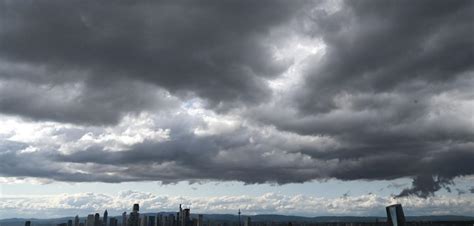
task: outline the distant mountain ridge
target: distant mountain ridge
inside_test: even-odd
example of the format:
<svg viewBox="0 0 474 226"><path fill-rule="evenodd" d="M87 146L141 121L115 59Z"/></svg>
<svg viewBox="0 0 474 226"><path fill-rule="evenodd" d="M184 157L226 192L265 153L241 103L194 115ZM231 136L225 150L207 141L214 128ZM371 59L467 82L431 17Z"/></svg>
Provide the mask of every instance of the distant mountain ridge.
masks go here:
<svg viewBox="0 0 474 226"><path fill-rule="evenodd" d="M251 217L253 222L266 222L270 221L275 222L306 222L310 223L331 222L365 222L386 221L386 217L372 216L325 216L309 217L288 215L266 214L261 214L259 215L242 215L241 218L243 220L247 217ZM23 226L25 221L29 220L36 225L55 225L59 223L64 223L73 218L73 216L69 217L53 218L47 219L25 218L18 218L0 219L0 226ZM432 216L407 216L407 221L474 221L474 216L442 215L436 215ZM230 214L203 214L204 219L219 222L238 222L238 216ZM162 214L174 214L174 212L159 212ZM114 217L121 221L121 216L108 216L110 217ZM156 215L156 213L143 213L147 215ZM192 214L192 217L197 217L197 214ZM86 217L80 217L82 222Z"/></svg>

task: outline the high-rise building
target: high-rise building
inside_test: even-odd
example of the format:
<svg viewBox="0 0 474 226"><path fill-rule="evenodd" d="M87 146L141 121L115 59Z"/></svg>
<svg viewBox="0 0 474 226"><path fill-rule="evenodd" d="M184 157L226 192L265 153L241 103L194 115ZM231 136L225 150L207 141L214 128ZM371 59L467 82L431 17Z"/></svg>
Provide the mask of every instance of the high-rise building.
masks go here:
<svg viewBox="0 0 474 226"><path fill-rule="evenodd" d="M118 226L118 220L116 218L112 217L109 219L109 226Z"/></svg>
<svg viewBox="0 0 474 226"><path fill-rule="evenodd" d="M157 225L155 226L165 226L165 216L164 216L161 214L160 213L157 219L158 219L157 221Z"/></svg>
<svg viewBox="0 0 474 226"><path fill-rule="evenodd" d="M140 226L139 206L139 205L140 204L134 204L133 209L133 211L131 212L127 222L127 226Z"/></svg>
<svg viewBox="0 0 474 226"><path fill-rule="evenodd" d="M387 222L389 226L405 226L405 218L403 210L401 204L395 204L386 207L387 218Z"/></svg>
<svg viewBox="0 0 474 226"><path fill-rule="evenodd" d="M155 216L147 216L148 220L148 226L155 226Z"/></svg>
<svg viewBox="0 0 474 226"><path fill-rule="evenodd" d="M80 216L76 215L74 221L74 226L79 226L79 217Z"/></svg>
<svg viewBox="0 0 474 226"><path fill-rule="evenodd" d="M143 215L141 218L141 224L139 225L144 226L148 226L148 219L146 215Z"/></svg>
<svg viewBox="0 0 474 226"><path fill-rule="evenodd" d="M152 226L160 226L160 216L161 216L158 212L155 216L155 224Z"/></svg>
<svg viewBox="0 0 474 226"><path fill-rule="evenodd" d="M191 209L188 208L184 209L183 221L183 225L181 226L191 226L192 222L190 216L190 210Z"/></svg>
<svg viewBox="0 0 474 226"><path fill-rule="evenodd" d="M176 226L178 223L178 221L173 214L169 214L168 219L168 226Z"/></svg>
<svg viewBox="0 0 474 226"><path fill-rule="evenodd" d="M25 221L25 226L31 226L31 221Z"/></svg>
<svg viewBox="0 0 474 226"><path fill-rule="evenodd" d="M103 220L103 225L106 226L107 226L108 218L108 214L107 210L104 211Z"/></svg>
<svg viewBox="0 0 474 226"><path fill-rule="evenodd" d="M124 212L122 214L122 226L127 226L127 214L128 213Z"/></svg>
<svg viewBox="0 0 474 226"><path fill-rule="evenodd" d="M244 223L244 226L251 226L251 218L249 217L248 216Z"/></svg>
<svg viewBox="0 0 474 226"><path fill-rule="evenodd" d="M94 226L95 222L94 219L94 215L90 214L87 216L86 225L87 226Z"/></svg>
<svg viewBox="0 0 474 226"><path fill-rule="evenodd" d="M100 214L99 213L95 213L94 218L94 226L101 226L100 218Z"/></svg>
<svg viewBox="0 0 474 226"><path fill-rule="evenodd" d="M68 220L67 225L68 226L73 226L73 224L72 220Z"/></svg>
<svg viewBox="0 0 474 226"><path fill-rule="evenodd" d="M176 216L177 226L190 226L192 225L192 221L190 215L190 209L188 208L183 209L181 203L179 206L179 212L176 213Z"/></svg>

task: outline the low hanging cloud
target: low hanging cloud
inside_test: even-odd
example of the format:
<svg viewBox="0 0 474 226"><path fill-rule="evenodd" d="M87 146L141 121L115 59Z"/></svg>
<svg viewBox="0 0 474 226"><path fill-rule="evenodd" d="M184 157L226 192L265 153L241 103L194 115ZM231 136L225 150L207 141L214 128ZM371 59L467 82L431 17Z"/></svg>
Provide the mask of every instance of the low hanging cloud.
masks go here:
<svg viewBox="0 0 474 226"><path fill-rule="evenodd" d="M377 216L384 215L384 207L388 204L395 202L394 198L374 195L373 194L350 197L330 198L302 195L284 195L273 193L268 193L257 196L236 195L232 196L204 197L170 196L132 191L123 191L116 194L87 193L67 194L61 194L50 196L22 197L0 197L0 213L13 214L6 210L13 210L25 217L38 217L47 214L53 217L73 216L77 214L81 216L97 212L102 213L106 208L110 216L119 215L125 211L129 212L133 203L139 203L141 212L175 212L180 204L190 205L193 213L208 213L235 214L236 209L240 209L243 215L268 214L280 214L284 215L293 214L308 216L348 215L353 216ZM470 198L450 201L448 197L442 196L440 197L433 197L426 200L419 198L403 198L396 201L403 203L405 211L409 211L410 215L471 214L474 199Z"/></svg>
<svg viewBox="0 0 474 226"><path fill-rule="evenodd" d="M59 1L26 2L8 1L0 4L0 119L4 126L0 130L0 176L16 178L38 178L56 181L89 182L159 181L169 183L183 181L241 181L247 183L296 183L333 178L344 180L389 180L407 177L413 178L413 186L400 191L399 197L413 195L428 198L440 189L453 187L452 178L474 174L474 90L474 85L472 1L429 1L425 2L395 1L384 3L373 1L343 1L339 3L319 1L244 1L224 3L218 1L141 3L78 1L67 3ZM299 48L308 52L285 55L285 49ZM275 88L277 82L284 84Z"/></svg>

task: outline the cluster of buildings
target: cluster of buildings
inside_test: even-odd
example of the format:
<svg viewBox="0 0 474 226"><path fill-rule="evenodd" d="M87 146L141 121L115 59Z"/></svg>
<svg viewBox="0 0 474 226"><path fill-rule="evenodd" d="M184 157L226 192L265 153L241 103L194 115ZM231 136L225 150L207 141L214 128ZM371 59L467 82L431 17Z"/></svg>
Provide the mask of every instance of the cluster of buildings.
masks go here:
<svg viewBox="0 0 474 226"><path fill-rule="evenodd" d="M132 210L128 215L125 211L120 217L108 217L108 213L106 209L102 217L99 213L89 214L83 221L77 216L66 223L57 224L57 226L426 226L474 226L474 222L470 221L432 222L410 222L406 221L402 207L400 204L391 205L386 207L387 218L386 221L364 222L311 222L258 222L252 222L250 217L247 217L241 221L240 209L238 215L238 221L228 222L211 222L208 218L205 222L202 214L195 215L191 216L190 209L179 206L179 212L168 214L159 213L155 214L139 214L139 204L134 204ZM32 226L30 221L26 221L25 226Z"/></svg>
<svg viewBox="0 0 474 226"><path fill-rule="evenodd" d="M204 226L203 217L200 213L197 218L191 218L190 209L188 208L183 209L181 205L179 207L179 211L175 214L170 214L166 215L164 214L148 215L144 215L140 216L139 211L139 204L134 204L132 211L128 216L126 212L122 214L121 226ZM108 225L103 226L118 226L117 224L113 225L112 224Z"/></svg>
<svg viewBox="0 0 474 226"><path fill-rule="evenodd" d="M131 212L128 215L127 212L123 212L120 220L115 217L108 217L108 213L106 209L102 218L99 213L89 214L82 223L78 215L72 220L70 220L66 223L57 224L57 226L209 226L211 225L209 221L205 223L202 214L197 215L197 218L191 218L190 208L182 208L182 205L179 206L179 211L175 214L162 214L158 213L155 215L144 214L140 216L139 209L139 204L134 204ZM250 226L250 217L248 217L243 226ZM26 221L24 226L31 226L31 221ZM240 209L239 211L239 222L240 220Z"/></svg>

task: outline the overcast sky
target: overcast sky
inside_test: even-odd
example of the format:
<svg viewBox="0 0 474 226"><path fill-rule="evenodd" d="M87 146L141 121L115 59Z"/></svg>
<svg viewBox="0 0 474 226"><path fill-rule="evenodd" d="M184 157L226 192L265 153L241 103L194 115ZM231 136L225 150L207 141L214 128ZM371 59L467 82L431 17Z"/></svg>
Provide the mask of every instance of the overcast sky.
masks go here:
<svg viewBox="0 0 474 226"><path fill-rule="evenodd" d="M6 1L0 3L0 218L20 216L47 217L88 213L109 208L115 214L130 208L133 202L140 202L147 211L170 210L180 202L187 203L200 212L232 213L239 208L248 213L274 213L309 215L384 215L383 206L397 202L407 205L408 215L427 214L474 214L474 1L407 1L280 1L276 0L127 2L123 1Z"/></svg>

